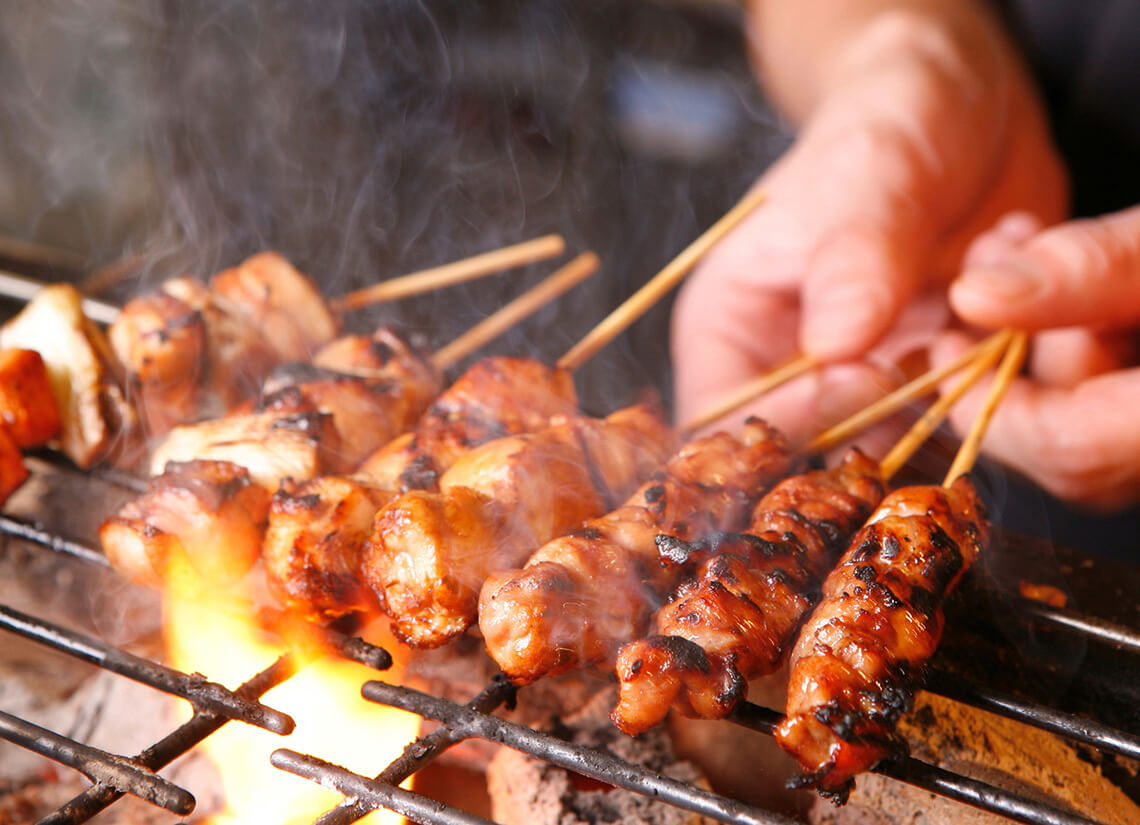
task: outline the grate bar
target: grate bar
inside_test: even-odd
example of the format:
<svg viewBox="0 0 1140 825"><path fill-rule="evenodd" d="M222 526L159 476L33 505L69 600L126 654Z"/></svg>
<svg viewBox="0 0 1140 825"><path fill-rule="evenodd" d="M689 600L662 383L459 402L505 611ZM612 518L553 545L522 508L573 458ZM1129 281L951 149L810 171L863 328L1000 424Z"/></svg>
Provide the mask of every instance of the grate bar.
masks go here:
<svg viewBox="0 0 1140 825"><path fill-rule="evenodd" d="M368 779L329 762L282 748L271 754L271 763L276 767L338 791L347 797L361 800L371 808L384 807L423 825L496 825L492 821L469 813L417 793L374 779Z"/></svg>
<svg viewBox="0 0 1140 825"><path fill-rule="evenodd" d="M977 780L971 779L908 756L879 763L873 771L894 778L920 788L988 812L1003 816L1026 825L1102 825L1095 821L1013 793ZM746 701L728 718L733 722L768 735L774 735L776 728L784 718L781 713Z"/></svg>
<svg viewBox="0 0 1140 825"><path fill-rule="evenodd" d="M1140 654L1140 632L1105 620L1085 615L1066 608L1055 607L1038 601L1016 596L1014 600L1018 608L1039 620L1073 631L1133 653Z"/></svg>
<svg viewBox="0 0 1140 825"><path fill-rule="evenodd" d="M229 722L230 718L208 711L198 710L187 722L141 753L131 761L151 770L159 770L187 752ZM53 813L39 820L38 825L75 825L85 822L118 800L124 792L109 784L101 782L84 791ZM283 655L267 668L238 687L235 693L245 699L254 700L291 677L297 669L293 656Z"/></svg>
<svg viewBox="0 0 1140 825"><path fill-rule="evenodd" d="M110 563L103 553L83 543L67 539L46 530L36 523L4 514L0 514L0 533L19 538L57 552L72 556L85 562L110 568Z"/></svg>
<svg viewBox="0 0 1140 825"><path fill-rule="evenodd" d="M987 688L971 684L957 676L941 671L931 672L929 681L935 685L926 689L955 700L1056 734L1067 739L1089 745L1101 750L1140 760L1140 737L1092 720L1053 709Z"/></svg>
<svg viewBox="0 0 1140 825"><path fill-rule="evenodd" d="M404 752L375 777L376 781L392 786L397 785L429 762L466 737L460 732L445 725L409 743ZM489 713L505 703L509 705L513 702L516 689L502 674L497 674L490 684L467 704L467 708L480 713ZM313 825L347 825L364 817L373 809L362 801L346 801L322 815Z"/></svg>
<svg viewBox="0 0 1140 825"><path fill-rule="evenodd" d="M573 745L557 738L499 718L482 714L449 701L408 688L370 680L362 687L362 695L370 701L403 709L441 722L466 736L497 742L577 773L660 800L681 808L728 823L747 823L751 825L793 825L795 821L660 775L597 750Z"/></svg>
<svg viewBox="0 0 1140 825"><path fill-rule="evenodd" d="M296 725L291 717L255 701L243 698L219 684L208 680L199 674L186 674L119 650L97 640L38 619L0 604L0 629L5 629L164 692L186 699L198 708L207 709L225 716L243 721L281 735L290 734Z"/></svg>
<svg viewBox="0 0 1140 825"><path fill-rule="evenodd" d="M0 710L0 737L81 772L94 782L104 783L118 790L131 793L146 801L179 815L187 815L195 809L196 801L192 794L145 768L123 758L80 743Z"/></svg>

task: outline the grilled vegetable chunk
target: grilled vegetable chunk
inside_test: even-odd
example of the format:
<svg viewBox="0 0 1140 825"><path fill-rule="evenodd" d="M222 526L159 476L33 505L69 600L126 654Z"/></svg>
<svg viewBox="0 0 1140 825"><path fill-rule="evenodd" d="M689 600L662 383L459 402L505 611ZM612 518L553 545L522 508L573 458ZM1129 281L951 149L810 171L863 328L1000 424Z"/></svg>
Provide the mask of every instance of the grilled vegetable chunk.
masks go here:
<svg viewBox="0 0 1140 825"><path fill-rule="evenodd" d="M38 352L25 349L0 350L0 416L7 431L16 444L23 448L42 446L60 433L62 424L46 367Z"/></svg>
<svg viewBox="0 0 1140 825"><path fill-rule="evenodd" d="M107 457L126 457L130 455L138 434L137 419L117 381L114 357L101 331L83 315L79 291L67 284L55 284L43 288L22 311L0 329L0 347L32 349L39 353L46 367L62 425L60 435L62 449L78 466L86 468Z"/></svg>

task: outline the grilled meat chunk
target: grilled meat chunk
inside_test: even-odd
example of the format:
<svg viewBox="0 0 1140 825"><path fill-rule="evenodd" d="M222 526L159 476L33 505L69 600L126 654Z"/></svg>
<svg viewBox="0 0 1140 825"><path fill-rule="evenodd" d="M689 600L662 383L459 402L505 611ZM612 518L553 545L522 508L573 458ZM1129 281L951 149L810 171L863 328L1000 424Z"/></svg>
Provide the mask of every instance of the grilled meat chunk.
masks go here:
<svg viewBox="0 0 1140 825"><path fill-rule="evenodd" d="M577 532L550 541L530 557L524 568L490 575L480 594L479 621L490 654L511 679L520 685L576 666L608 661L619 646L643 633L650 614L681 579L686 565L662 564L656 544L699 539L713 532L740 529L749 508L771 483L787 472L791 461L783 439L760 420L749 420L741 441L722 432L688 444L612 513L590 520Z"/></svg>
<svg viewBox="0 0 1140 825"><path fill-rule="evenodd" d="M778 744L798 759L806 774L797 782L843 801L854 777L901 748L894 728L897 718L911 707L915 679L938 645L943 627L942 604L988 542L988 527L981 504L970 481L963 476L948 489L932 486L905 487L889 495L857 534L835 570L824 581L822 599L801 632L792 653L787 715L777 732Z"/></svg>
<svg viewBox="0 0 1140 825"><path fill-rule="evenodd" d="M567 371L550 367L532 359L493 357L478 361L437 398L416 426L414 436L399 454L385 447L360 467L360 471L371 476L383 487L405 491L414 489L439 490L439 477L462 455L473 447L503 436L539 430L556 416L575 414L577 402L571 375Z"/></svg>
<svg viewBox="0 0 1140 825"><path fill-rule="evenodd" d="M79 467L87 468L106 457L128 462L136 456L138 431L137 419L118 382L116 361L103 333L83 315L80 292L68 284L55 284L42 288L22 311L0 329L0 347L30 349L39 353L46 367L62 426L60 437L62 449Z"/></svg>
<svg viewBox="0 0 1140 825"><path fill-rule="evenodd" d="M178 424L194 420L197 414L198 399L208 366L207 361L206 329L200 312L168 292L158 291L128 302L108 331L110 344L126 372L125 382L129 398L138 411L143 426L148 435L159 435Z"/></svg>
<svg viewBox="0 0 1140 825"><path fill-rule="evenodd" d="M328 455L332 461L329 468L337 472L351 472L367 456L396 437L410 430L431 399L425 386L382 377L374 378L334 372L305 364L288 364L276 369L266 383L266 392L253 408L258 411L268 411L285 414L315 410L330 416L338 435L338 452Z"/></svg>
<svg viewBox="0 0 1140 825"><path fill-rule="evenodd" d="M229 461L247 469L254 482L271 492L275 491L284 477L302 481L316 476L334 464L340 450L338 436L332 416L311 408L286 411L272 410L238 414L172 429L154 451L151 460L151 473L158 474L169 461L211 460Z"/></svg>
<svg viewBox="0 0 1140 825"><path fill-rule="evenodd" d="M258 558L269 505L269 493L251 481L247 469L225 461L171 462L162 474L152 479L145 494L125 505L117 515L102 523L99 533L104 552L114 566L137 584L162 585L181 566L187 565L208 584L228 584L246 573Z"/></svg>
<svg viewBox="0 0 1140 825"><path fill-rule="evenodd" d="M338 322L311 280L294 268L286 259L276 252L263 252L249 258L237 266L218 273L210 280L210 291L216 303L231 314L239 315L257 329L269 344L280 362L308 360L320 347L328 342L338 333Z"/></svg>
<svg viewBox="0 0 1140 825"><path fill-rule="evenodd" d="M6 426L0 426L0 505L29 477L29 472L24 462L20 447Z"/></svg>
<svg viewBox="0 0 1140 825"><path fill-rule="evenodd" d="M621 410L602 420L575 416L537 432L506 437L485 444L463 455L440 479L441 492L411 491L390 502L378 515L367 547L362 572L393 619L393 631L407 643L423 647L440 645L462 632L476 620L479 588L490 571L518 564L538 545L572 529L621 500L667 456L673 437L658 415L645 406Z"/></svg>
<svg viewBox="0 0 1140 825"><path fill-rule="evenodd" d="M746 696L747 680L773 672L779 667L807 610L813 605L821 582L850 537L882 499L884 488L877 463L853 448L836 468L797 475L780 482L756 506L745 534L722 534L690 549L704 559L694 578L686 580L654 617L654 635L623 646L617 658L619 702L610 718L625 733L637 734L662 721L672 706L689 715L705 718L725 718Z"/></svg>
<svg viewBox="0 0 1140 825"><path fill-rule="evenodd" d="M195 397L196 407L193 415L182 423L203 417L220 415L241 401L256 396L264 377L280 359L262 332L224 301L219 301L202 282L190 277L179 277L164 282L161 289L198 314L204 330L205 342L205 369Z"/></svg>
<svg viewBox="0 0 1140 825"><path fill-rule="evenodd" d="M375 600L360 578L361 555L376 513L393 495L364 479L340 476L323 476L301 483L285 481L272 498L262 556L270 589L287 609L326 620L347 613L376 610Z"/></svg>

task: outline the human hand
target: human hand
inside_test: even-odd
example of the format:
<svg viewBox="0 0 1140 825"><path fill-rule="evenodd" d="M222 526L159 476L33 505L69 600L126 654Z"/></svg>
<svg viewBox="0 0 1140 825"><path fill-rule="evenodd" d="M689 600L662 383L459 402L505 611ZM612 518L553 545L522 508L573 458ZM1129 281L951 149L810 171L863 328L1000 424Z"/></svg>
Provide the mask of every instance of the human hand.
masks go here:
<svg viewBox="0 0 1140 825"><path fill-rule="evenodd" d="M793 438L808 436L870 401L892 381L892 366L886 358L865 358L916 293L953 278L967 241L1011 208L1031 208L1046 222L1061 220L1065 206L1065 178L1048 138L1038 103L1014 55L993 21L967 35L922 15L890 14L874 17L829 58L820 93L793 148L759 181L769 199L710 254L683 290L674 314L672 335L678 417L683 423L777 363L802 351L827 362L863 360L829 367L781 388L738 415L757 413L790 430Z"/></svg>
<svg viewBox="0 0 1140 825"><path fill-rule="evenodd" d="M970 248L962 275L950 288L951 305L966 322L989 328L1013 327L1035 332L1027 376L1014 381L989 425L982 449L1032 478L1057 497L1096 509L1113 509L1140 499L1140 368L1135 368L1135 330L1140 321L1140 206L1098 219L1073 221L1043 231L1035 220L1024 214L1009 215ZM955 428L964 432L978 410L985 392L984 383L956 405L951 417ZM931 358L939 364L953 357L969 342L963 334L945 335L935 347Z"/></svg>

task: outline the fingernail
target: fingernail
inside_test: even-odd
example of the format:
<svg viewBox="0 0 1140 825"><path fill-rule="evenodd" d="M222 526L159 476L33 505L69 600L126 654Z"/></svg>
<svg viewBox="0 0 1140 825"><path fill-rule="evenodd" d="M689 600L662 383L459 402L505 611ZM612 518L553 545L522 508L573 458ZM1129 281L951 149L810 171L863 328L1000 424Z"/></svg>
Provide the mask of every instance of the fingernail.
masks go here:
<svg viewBox="0 0 1140 825"><path fill-rule="evenodd" d="M1025 299L1039 292L1044 282L1043 274L1028 261L1022 258L1007 257L999 261L994 261L982 266L976 266L965 271L961 277L957 287L981 294L985 297L1005 301Z"/></svg>

